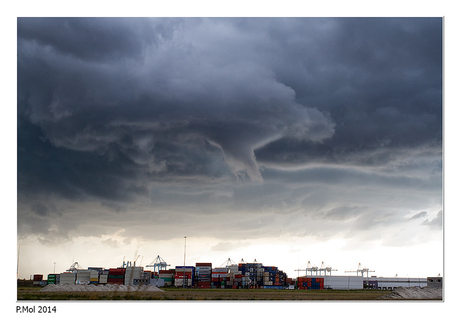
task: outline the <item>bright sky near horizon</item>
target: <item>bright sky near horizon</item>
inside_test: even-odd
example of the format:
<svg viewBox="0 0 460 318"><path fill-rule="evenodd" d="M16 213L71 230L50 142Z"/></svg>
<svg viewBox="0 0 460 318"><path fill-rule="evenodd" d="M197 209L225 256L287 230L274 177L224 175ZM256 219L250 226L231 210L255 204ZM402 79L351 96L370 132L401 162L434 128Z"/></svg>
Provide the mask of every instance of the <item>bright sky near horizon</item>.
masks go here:
<svg viewBox="0 0 460 318"><path fill-rule="evenodd" d="M356 269L358 263L375 271L372 275L424 277L443 274L442 83L442 18L154 18L18 18L17 23L17 137L17 217L20 252L19 277L65 271L75 260L83 266L115 267L138 256L144 266L159 255L173 266L183 264L185 234L187 238L186 265L207 261L218 267L228 259L256 261L285 270L291 278L309 261L320 267L322 261L338 270L335 275Z"/></svg>

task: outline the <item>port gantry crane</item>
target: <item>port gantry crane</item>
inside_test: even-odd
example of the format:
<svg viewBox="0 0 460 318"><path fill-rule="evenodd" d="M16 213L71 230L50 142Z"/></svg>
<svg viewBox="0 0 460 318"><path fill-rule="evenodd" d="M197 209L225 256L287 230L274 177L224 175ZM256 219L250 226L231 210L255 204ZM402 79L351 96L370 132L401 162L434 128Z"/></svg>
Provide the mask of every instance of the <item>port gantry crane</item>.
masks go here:
<svg viewBox="0 0 460 318"><path fill-rule="evenodd" d="M167 264L167 262L158 255L150 264L146 265L146 267L153 267L153 271L159 273L159 270L166 270L168 265L169 267L170 265L171 264Z"/></svg>
<svg viewBox="0 0 460 318"><path fill-rule="evenodd" d="M78 271L78 270L82 270L84 268L80 266L78 262L74 262L70 267L71 268L67 269L68 272L72 272L74 273Z"/></svg>
<svg viewBox="0 0 460 318"><path fill-rule="evenodd" d="M332 269L332 267L327 266L327 268L324 264L324 262L322 262L321 266L319 269L316 265L312 265L310 261L309 260L305 269L298 269L294 271L302 272L305 271L307 276L309 271L311 276L314 276L312 275L318 276L318 272L319 272L319 276L321 276L323 271L325 276L326 276L328 272L330 276L332 271L337 271L337 269Z"/></svg>
<svg viewBox="0 0 460 318"><path fill-rule="evenodd" d="M234 265L238 264L236 263L232 260L229 258L219 267L227 267L227 268L233 265Z"/></svg>
<svg viewBox="0 0 460 318"><path fill-rule="evenodd" d="M330 272L334 271L337 271L337 269L332 269L332 267L326 266L325 266L324 262L323 261L320 268L319 269L320 276L322 272L324 272L324 276L328 276L327 275L328 272L330 277L333 274Z"/></svg>
<svg viewBox="0 0 460 318"><path fill-rule="evenodd" d="M294 271L302 272L305 271L307 276L308 274L309 270L312 276L313 274L314 269L316 271L317 271L317 267L316 266L312 266L311 262L309 260L305 269L298 269Z"/></svg>
<svg viewBox="0 0 460 318"><path fill-rule="evenodd" d="M364 273L366 273L368 279L368 273L371 272L376 272L373 270L368 269L370 268L363 268L360 262L358 265L358 266L357 270L349 271L344 271L347 272L356 272L358 277L361 272L361 276L365 277L364 276Z"/></svg>

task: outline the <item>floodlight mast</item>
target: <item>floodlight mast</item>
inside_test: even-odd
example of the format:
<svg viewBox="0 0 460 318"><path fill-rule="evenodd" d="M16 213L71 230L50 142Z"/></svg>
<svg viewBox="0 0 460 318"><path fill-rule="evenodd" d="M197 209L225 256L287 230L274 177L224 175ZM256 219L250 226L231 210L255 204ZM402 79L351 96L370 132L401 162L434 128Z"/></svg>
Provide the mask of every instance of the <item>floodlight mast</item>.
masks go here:
<svg viewBox="0 0 460 318"><path fill-rule="evenodd" d="M186 281L185 272L186 256L186 240L187 236L184 236L184 257L183 274L183 288L185 288L185 279Z"/></svg>

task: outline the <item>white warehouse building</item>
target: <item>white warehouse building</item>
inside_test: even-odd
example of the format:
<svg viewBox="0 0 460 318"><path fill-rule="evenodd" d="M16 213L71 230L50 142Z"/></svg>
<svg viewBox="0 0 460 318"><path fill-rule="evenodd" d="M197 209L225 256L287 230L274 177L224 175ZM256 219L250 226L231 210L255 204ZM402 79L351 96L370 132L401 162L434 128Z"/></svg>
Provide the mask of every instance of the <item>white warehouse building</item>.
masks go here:
<svg viewBox="0 0 460 318"><path fill-rule="evenodd" d="M364 283L365 287L374 289L391 290L397 287L427 287L427 278L419 278L397 277L379 277L373 276L368 278L368 277L364 278Z"/></svg>
<svg viewBox="0 0 460 318"><path fill-rule="evenodd" d="M348 290L369 288L374 289L391 290L397 287L427 287L427 278L414 278L392 277L369 277L357 276L315 275L309 275L303 277L316 278L324 278L324 289L331 289Z"/></svg>
<svg viewBox="0 0 460 318"><path fill-rule="evenodd" d="M363 276L353 276L319 275L309 275L303 277L314 278L324 278L324 289L332 288L333 289L351 290L354 289L363 289Z"/></svg>

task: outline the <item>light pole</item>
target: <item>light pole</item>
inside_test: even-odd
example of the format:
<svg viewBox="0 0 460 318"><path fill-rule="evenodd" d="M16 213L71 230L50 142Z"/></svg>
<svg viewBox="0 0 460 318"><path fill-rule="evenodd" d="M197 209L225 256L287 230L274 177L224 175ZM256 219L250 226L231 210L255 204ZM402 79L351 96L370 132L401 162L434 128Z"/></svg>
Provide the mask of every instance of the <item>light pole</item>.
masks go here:
<svg viewBox="0 0 460 318"><path fill-rule="evenodd" d="M53 274L55 274L55 268L56 262L53 262L54 266Z"/></svg>
<svg viewBox="0 0 460 318"><path fill-rule="evenodd" d="M184 259L183 274L183 288L185 288L185 278L186 280L185 273L185 268L186 252L186 238L188 237L184 236L185 241L184 242Z"/></svg>

